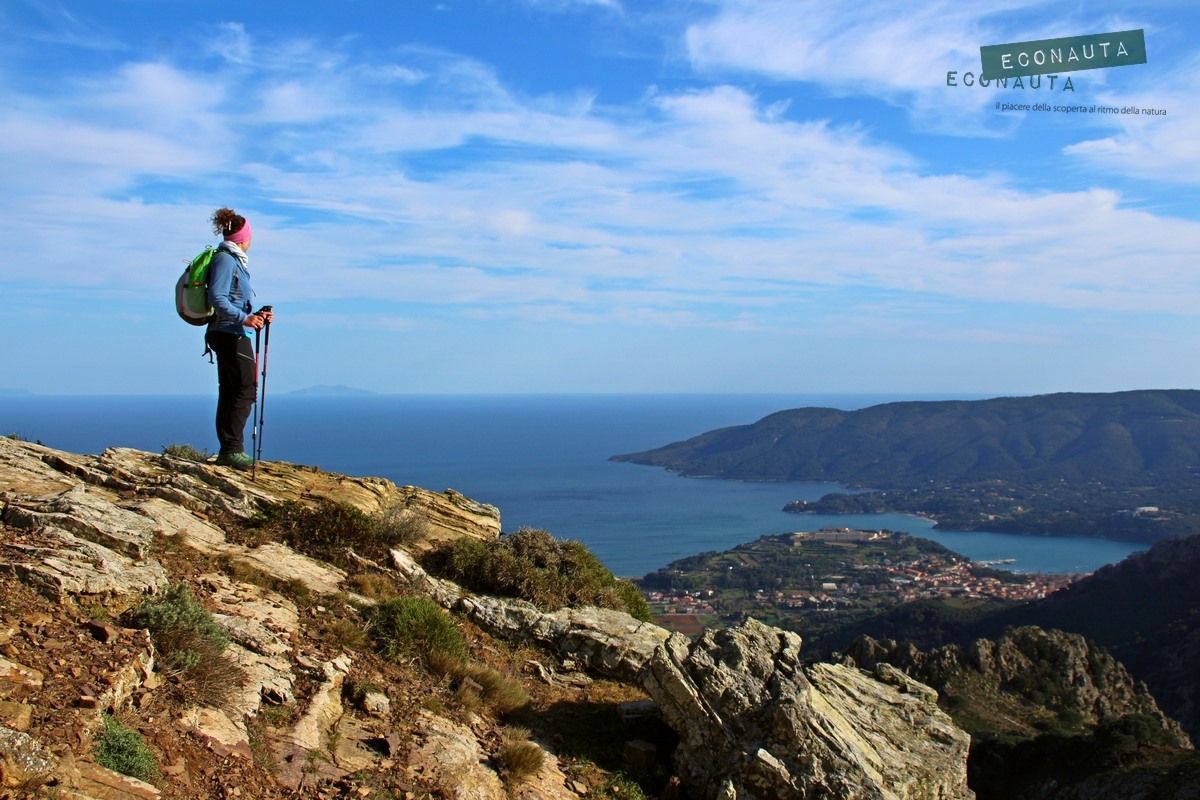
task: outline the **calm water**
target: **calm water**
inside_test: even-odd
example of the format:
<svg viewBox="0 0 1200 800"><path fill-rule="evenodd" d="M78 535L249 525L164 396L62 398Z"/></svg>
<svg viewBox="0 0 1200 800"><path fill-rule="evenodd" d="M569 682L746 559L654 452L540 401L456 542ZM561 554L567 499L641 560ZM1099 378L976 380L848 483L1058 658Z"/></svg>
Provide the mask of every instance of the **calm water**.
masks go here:
<svg viewBox="0 0 1200 800"><path fill-rule="evenodd" d="M267 398L263 458L292 461L357 475L376 475L437 490L452 488L500 508L507 532L526 525L546 528L559 537L583 540L619 575L641 575L685 555L728 548L764 534L838 526L902 530L931 538L973 559L1016 559L1005 568L1044 572L1087 572L1141 550L1142 546L1092 539L933 531L930 522L905 515L792 515L780 511L792 499L815 499L836 487L830 484L758 483L682 478L659 469L607 461L610 455L651 448L718 427L747 423L780 409L811 405L851 409L908 397L860 396L452 396L282 397ZM169 443L188 443L202 449L216 449L211 424L213 397L0 397L0 433L14 432L65 450L92 453L117 445L157 451Z"/></svg>

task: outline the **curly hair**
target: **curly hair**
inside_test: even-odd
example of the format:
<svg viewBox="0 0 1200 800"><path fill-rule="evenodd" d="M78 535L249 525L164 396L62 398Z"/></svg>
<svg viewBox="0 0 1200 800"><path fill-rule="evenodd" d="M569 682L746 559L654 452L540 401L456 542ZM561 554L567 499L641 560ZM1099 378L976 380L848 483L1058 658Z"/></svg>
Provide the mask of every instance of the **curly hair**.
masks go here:
<svg viewBox="0 0 1200 800"><path fill-rule="evenodd" d="M246 224L246 219L229 208L220 208L215 211L211 218L214 233L223 236L227 236L236 233Z"/></svg>

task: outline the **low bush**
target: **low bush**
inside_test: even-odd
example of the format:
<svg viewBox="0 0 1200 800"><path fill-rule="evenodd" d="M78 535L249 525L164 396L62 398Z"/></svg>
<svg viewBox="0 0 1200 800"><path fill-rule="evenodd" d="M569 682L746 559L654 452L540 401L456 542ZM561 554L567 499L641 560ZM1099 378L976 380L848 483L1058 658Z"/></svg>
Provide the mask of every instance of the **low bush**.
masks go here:
<svg viewBox="0 0 1200 800"><path fill-rule="evenodd" d="M541 748L529 740L529 731L522 728L508 728L502 732L501 743L495 757L501 776L507 785L517 784L536 774L545 763L545 753Z"/></svg>
<svg viewBox="0 0 1200 800"><path fill-rule="evenodd" d="M123 725L111 716L106 713L103 717L103 729L95 745L94 757L97 764L122 774L144 781L149 781L159 776L155 757L140 733Z"/></svg>
<svg viewBox="0 0 1200 800"><path fill-rule="evenodd" d="M229 643L229 639L207 610L196 601L187 586L178 583L170 585L160 598L145 601L128 612L128 621L136 627L146 628L150 633L156 647L162 654L168 666L184 670L193 667L207 655L222 652Z"/></svg>
<svg viewBox="0 0 1200 800"><path fill-rule="evenodd" d="M414 541L422 535L424 524L422 520L401 510L379 515L369 515L352 506L325 500L312 508L292 500L264 508L250 524L304 554L347 569L359 566L348 554L351 549L359 556L380 562L388 561L390 549Z"/></svg>
<svg viewBox="0 0 1200 800"><path fill-rule="evenodd" d="M245 671L223 653L229 642L228 637L205 608L199 604L184 584L172 584L160 598L147 600L127 612L125 621L132 626L146 628L166 667L181 678L180 687L189 698L206 705L223 706L245 679Z"/></svg>
<svg viewBox="0 0 1200 800"><path fill-rule="evenodd" d="M642 595L632 583L617 578L580 541L560 541L544 530L523 528L492 543L469 537L460 538L428 555L425 563L430 569L475 591L526 599L546 611L568 606L592 605L625 611L643 622L650 620L650 610Z"/></svg>
<svg viewBox="0 0 1200 800"><path fill-rule="evenodd" d="M202 451L189 444L167 444L162 449L162 454L166 456L196 462L203 463L207 461L210 455L206 450Z"/></svg>
<svg viewBox="0 0 1200 800"><path fill-rule="evenodd" d="M466 660L467 648L462 636L449 614L430 598L401 596L381 603L367 612L369 631L379 653L389 660L398 660L405 657L416 658L441 658L461 662Z"/></svg>
<svg viewBox="0 0 1200 800"><path fill-rule="evenodd" d="M520 681L488 666L476 663L466 662L456 672L457 677L469 679L481 688L480 695L481 700L498 715L503 716L528 706L530 702L530 696Z"/></svg>

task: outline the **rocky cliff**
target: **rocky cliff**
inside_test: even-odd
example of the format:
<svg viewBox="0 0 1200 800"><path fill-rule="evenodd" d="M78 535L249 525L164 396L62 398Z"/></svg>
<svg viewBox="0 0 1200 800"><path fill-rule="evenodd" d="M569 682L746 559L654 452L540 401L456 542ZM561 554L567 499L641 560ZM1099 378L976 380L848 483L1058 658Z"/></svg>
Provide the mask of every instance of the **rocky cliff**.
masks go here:
<svg viewBox="0 0 1200 800"><path fill-rule="evenodd" d="M934 687L943 697L964 711L963 716L976 720L978 728L994 734L1033 735L1052 726L1081 729L1097 726L1101 721L1138 714L1152 718L1176 747L1191 748L1191 741L1178 722L1165 716L1143 683L1134 679L1110 654L1076 634L1030 626L1008 629L997 640L979 639L968 647L949 645L924 652L907 643L861 637L848 650L842 662L871 670L888 663L915 679Z"/></svg>
<svg viewBox="0 0 1200 800"><path fill-rule="evenodd" d="M555 798L629 796L619 773L640 774L676 797L769 798L970 798L966 783L967 736L937 707L934 692L895 671L799 662L800 638L753 622L691 642L621 613L596 608L544 612L520 601L475 595L423 571L414 554L459 536L495 539L500 533L498 510L460 496L280 463L261 464L257 477L206 464L120 448L85 457L3 437L0 450L0 796L45 793L74 798L357 797ZM391 552L390 563L371 562L352 552L338 562L362 566L357 573L305 555L277 541L254 541L243 529L258 513L285 502L315 505L332 500L371 514L413 520L421 534ZM432 598L453 612L483 670L470 677L430 672L416 660L380 658L362 633L377 600L396 593ZM221 658L233 666L203 693L180 679L179 668L120 613L170 587L188 586L231 643ZM95 764L96 743L113 717L143 734L159 767L148 783L116 774ZM474 700L488 674L519 676L533 701L519 718L524 732ZM649 708L672 728L678 744L669 763L670 738L626 741L623 764L607 761L614 739L631 736L627 723Z"/></svg>
<svg viewBox="0 0 1200 800"><path fill-rule="evenodd" d="M942 704L973 737L969 771L971 784L981 800L1035 800L1059 798L1110 797L1126 800L1194 797L1200 760L1180 724L1164 715L1148 690L1106 651L1076 634L1026 626L1007 629L998 639L978 639L966 647L951 645L925 651L907 643L861 637L843 654L842 663L865 668L895 669L938 690Z"/></svg>

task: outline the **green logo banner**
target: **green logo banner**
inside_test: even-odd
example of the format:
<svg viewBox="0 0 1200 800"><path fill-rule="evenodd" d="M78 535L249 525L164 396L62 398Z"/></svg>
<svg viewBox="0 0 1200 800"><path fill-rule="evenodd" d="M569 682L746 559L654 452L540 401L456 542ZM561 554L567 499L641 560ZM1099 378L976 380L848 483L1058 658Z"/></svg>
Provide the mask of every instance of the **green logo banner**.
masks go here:
<svg viewBox="0 0 1200 800"><path fill-rule="evenodd" d="M1147 63L1143 28L1118 32L986 46L981 46L982 78L988 80L1022 76L1057 73Z"/></svg>

